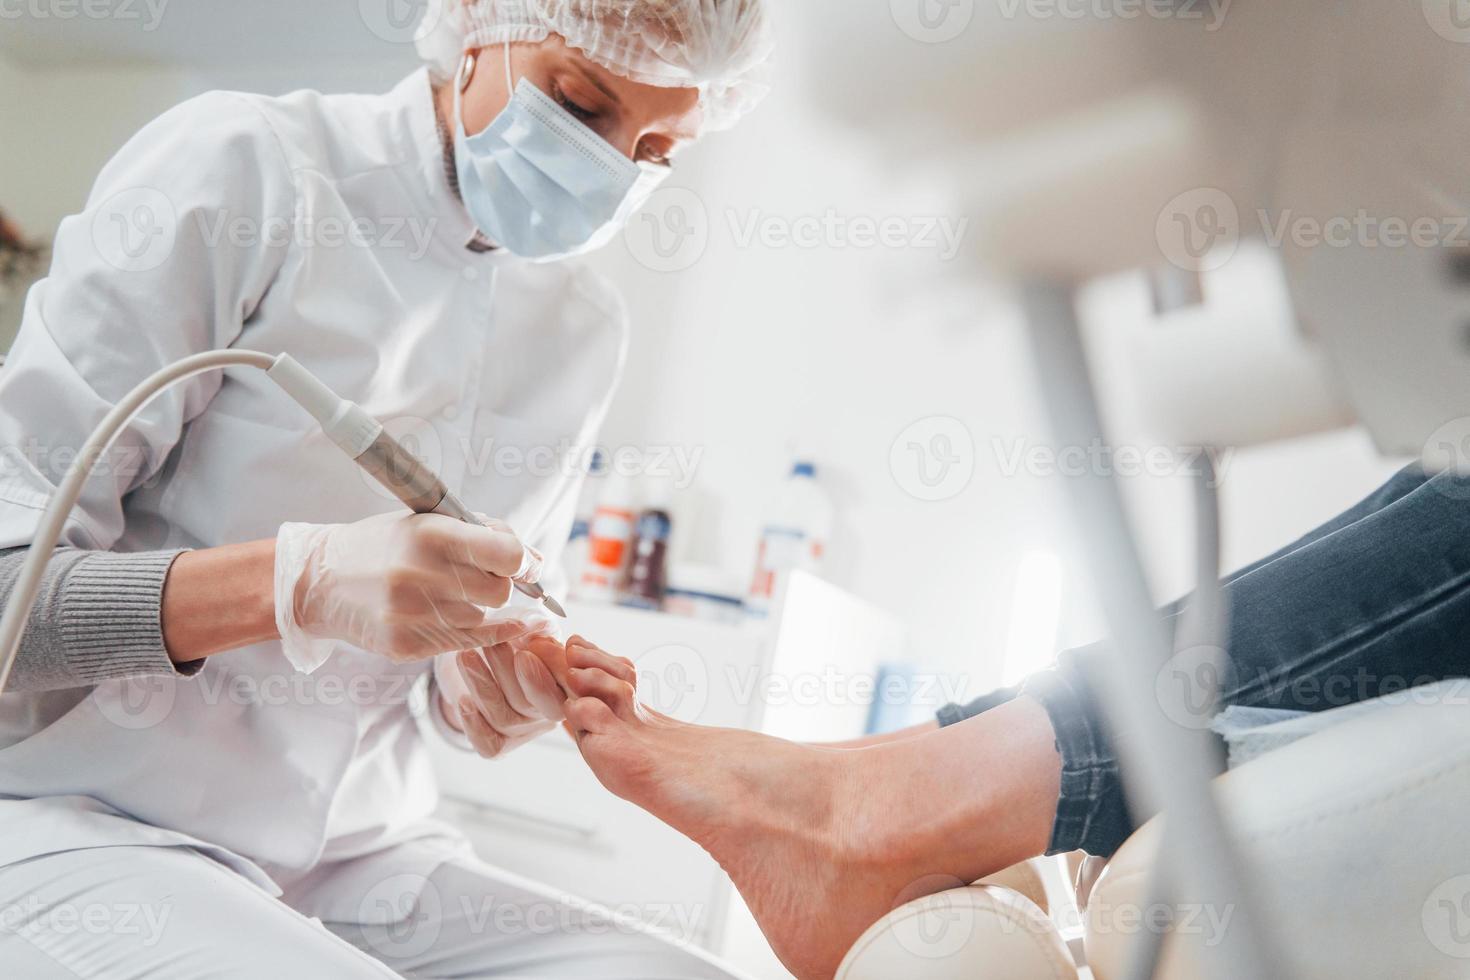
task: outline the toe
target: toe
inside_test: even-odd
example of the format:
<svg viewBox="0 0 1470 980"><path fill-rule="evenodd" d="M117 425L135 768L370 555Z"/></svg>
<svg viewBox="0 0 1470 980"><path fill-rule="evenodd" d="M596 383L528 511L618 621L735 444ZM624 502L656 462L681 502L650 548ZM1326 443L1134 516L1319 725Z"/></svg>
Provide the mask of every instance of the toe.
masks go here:
<svg viewBox="0 0 1470 980"><path fill-rule="evenodd" d="M524 648L541 660L553 677L560 683L565 681L568 665L566 648L554 638L543 636L536 636L524 644Z"/></svg>
<svg viewBox="0 0 1470 980"><path fill-rule="evenodd" d="M599 669L574 669L569 672L570 686L573 693L582 697L596 698L604 703L623 721L635 721L638 717L635 701L635 690L631 684Z"/></svg>
<svg viewBox="0 0 1470 980"><path fill-rule="evenodd" d="M571 668L590 669L599 669L630 684L636 684L636 671L631 661L607 653L599 648L578 641L574 638L566 648L567 662Z"/></svg>
<svg viewBox="0 0 1470 980"><path fill-rule="evenodd" d="M619 720L610 707L602 701L594 697L582 697L568 703L565 710L568 723L573 726L576 731L595 734L603 734L618 730Z"/></svg>

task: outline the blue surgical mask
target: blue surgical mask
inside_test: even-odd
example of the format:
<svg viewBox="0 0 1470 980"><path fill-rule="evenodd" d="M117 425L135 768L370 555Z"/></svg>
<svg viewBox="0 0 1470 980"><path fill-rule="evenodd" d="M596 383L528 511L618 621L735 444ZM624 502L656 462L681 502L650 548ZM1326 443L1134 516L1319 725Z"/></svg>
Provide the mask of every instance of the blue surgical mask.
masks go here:
<svg viewBox="0 0 1470 980"><path fill-rule="evenodd" d="M553 261L588 252L607 242L646 201L667 174L667 168L643 166L629 159L529 81L522 79L505 109L484 131L472 137L465 135L461 105L462 82L455 83L455 159L461 197L474 223L491 241L518 256L537 261ZM507 51L507 81L510 75Z"/></svg>

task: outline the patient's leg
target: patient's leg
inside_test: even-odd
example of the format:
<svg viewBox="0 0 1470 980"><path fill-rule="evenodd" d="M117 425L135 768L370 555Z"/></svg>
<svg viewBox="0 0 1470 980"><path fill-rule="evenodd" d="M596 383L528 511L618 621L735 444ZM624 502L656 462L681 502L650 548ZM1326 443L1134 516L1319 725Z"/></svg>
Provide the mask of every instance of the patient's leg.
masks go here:
<svg viewBox="0 0 1470 980"><path fill-rule="evenodd" d="M863 749L815 748L755 734L683 724L653 712L635 702L632 666L576 638L568 645L569 687L576 698L567 711L584 757L607 789L644 808L702 845L731 876L781 960L802 980L831 977L847 949L865 928L899 903L984 876L1046 850L1057 803L1061 768L1047 714L1037 703L1024 698L951 728Z"/></svg>

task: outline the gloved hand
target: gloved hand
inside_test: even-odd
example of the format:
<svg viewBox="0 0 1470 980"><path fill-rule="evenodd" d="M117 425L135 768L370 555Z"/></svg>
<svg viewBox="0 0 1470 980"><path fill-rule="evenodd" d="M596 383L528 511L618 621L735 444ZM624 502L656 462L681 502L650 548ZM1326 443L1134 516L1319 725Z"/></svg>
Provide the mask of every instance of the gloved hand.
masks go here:
<svg viewBox="0 0 1470 980"><path fill-rule="evenodd" d="M274 589L277 623L286 656L298 670L310 672L324 663L338 640L401 662L418 661L444 653L492 646L527 630L527 614L521 611L491 612L509 600L513 579L534 583L541 572L542 556L524 545L505 524L470 525L440 515L387 514L348 525L285 524L278 532Z"/></svg>
<svg viewBox="0 0 1470 980"><path fill-rule="evenodd" d="M633 662L607 653L580 636L572 636L565 644L546 631L555 628L548 624L519 637L481 652L469 652L438 658L435 667L445 714L465 734L476 751L487 758L497 758L554 728L564 718L569 698L607 683L622 683L634 689L638 678ZM566 721L570 735L578 736L570 721ZM572 679L575 671L584 676L580 683Z"/></svg>
<svg viewBox="0 0 1470 980"><path fill-rule="evenodd" d="M527 634L482 650L440 656L435 662L435 675L445 718L466 736L474 750L486 758L500 757L553 729L563 718L566 653L561 643L549 634L550 624L535 624Z"/></svg>

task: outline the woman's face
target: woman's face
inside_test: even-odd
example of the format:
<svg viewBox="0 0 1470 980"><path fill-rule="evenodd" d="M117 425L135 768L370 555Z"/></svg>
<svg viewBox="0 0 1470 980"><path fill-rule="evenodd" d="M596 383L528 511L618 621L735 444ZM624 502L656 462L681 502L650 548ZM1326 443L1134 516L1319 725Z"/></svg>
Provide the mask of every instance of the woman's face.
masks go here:
<svg viewBox="0 0 1470 980"><path fill-rule="evenodd" d="M701 118L698 90L690 88L665 88L633 82L612 73L566 45L561 38L554 36L538 44L509 44L512 79L517 85L523 78L557 101L563 108L635 162L664 166L696 137ZM473 75L463 95L462 113L465 130L470 136L480 132L496 118L509 102L505 69L506 46L494 46L477 51Z"/></svg>

